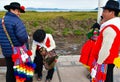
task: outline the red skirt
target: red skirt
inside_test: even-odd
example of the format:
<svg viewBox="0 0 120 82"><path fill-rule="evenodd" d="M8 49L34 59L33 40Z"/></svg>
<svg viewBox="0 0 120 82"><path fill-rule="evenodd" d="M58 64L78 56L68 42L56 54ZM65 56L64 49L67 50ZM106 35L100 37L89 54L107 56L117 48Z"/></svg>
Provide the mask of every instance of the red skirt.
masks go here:
<svg viewBox="0 0 120 82"><path fill-rule="evenodd" d="M92 50L95 44L95 41L91 40L87 40L82 47L82 48L80 52L80 57L79 62L81 62L83 64L91 67L91 66L95 60L95 58L91 53Z"/></svg>

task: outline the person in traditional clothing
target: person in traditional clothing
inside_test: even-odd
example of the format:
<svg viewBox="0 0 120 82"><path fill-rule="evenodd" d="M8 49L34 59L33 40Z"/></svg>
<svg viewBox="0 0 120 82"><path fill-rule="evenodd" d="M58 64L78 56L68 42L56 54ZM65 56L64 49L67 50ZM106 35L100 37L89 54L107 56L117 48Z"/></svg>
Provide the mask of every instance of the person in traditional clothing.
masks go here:
<svg viewBox="0 0 120 82"><path fill-rule="evenodd" d="M79 62L83 64L88 70L89 72L87 76L89 79L90 77L90 70L93 66L93 63L95 59L93 58L95 58L91 53L92 50L95 44L99 34L100 25L96 22L97 23L94 23L90 30L91 31L87 33L88 40L86 41L82 47L81 51L80 52L80 57Z"/></svg>
<svg viewBox="0 0 120 82"><path fill-rule="evenodd" d="M98 65L105 64L107 64L107 71L106 78L104 78L105 80L105 82L113 82L113 71L115 64L114 66L113 62L116 57L118 57L120 45L120 39L119 41L120 35L120 17L119 19L118 15L120 11L119 7L119 3L118 1L110 0L109 0L103 8L102 6L103 10L102 15L104 22L104 24L103 22L100 28L100 33L95 46L92 54L96 56L97 58L98 56L97 63Z"/></svg>
<svg viewBox="0 0 120 82"><path fill-rule="evenodd" d="M14 62L12 60L12 56L13 52L12 47L8 38L6 35L6 34L3 29L2 22L2 20L4 20L4 24L9 36L10 36L11 39L14 46L21 46L25 44L25 42L26 44L28 40L28 36L25 25L24 24L20 18L20 14L23 13L25 13L25 7L20 5L20 3L16 2L12 2L8 5L5 5L4 7L7 11L3 19L1 19L0 20L0 45L2 49L2 52L5 58L6 62L7 69L6 74L6 82L16 82L16 78L15 78L13 66L14 66ZM28 81L26 80L25 82L32 82L32 80L28 80Z"/></svg>
<svg viewBox="0 0 120 82"><path fill-rule="evenodd" d="M45 55L46 50L47 52L49 52L56 48L56 45L54 40L51 34L46 33L44 30L40 29L36 30L33 34L33 38L32 51L33 53L32 58L32 62L33 60L36 64L35 74L36 72L37 74L38 81L41 81L42 79L42 72L44 63L43 62L43 56L41 55ZM46 81L44 82L50 82L52 79L54 72L54 66L52 69L48 70L47 76L46 77ZM39 52L44 51L41 53ZM44 48L45 50L43 50Z"/></svg>

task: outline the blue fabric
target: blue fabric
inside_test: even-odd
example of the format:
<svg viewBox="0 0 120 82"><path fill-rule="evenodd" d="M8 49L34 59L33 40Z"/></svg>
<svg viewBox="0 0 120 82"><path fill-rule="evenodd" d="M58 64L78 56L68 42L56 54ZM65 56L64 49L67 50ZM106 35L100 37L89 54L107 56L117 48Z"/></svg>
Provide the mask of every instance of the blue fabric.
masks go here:
<svg viewBox="0 0 120 82"><path fill-rule="evenodd" d="M20 18L16 15L10 12L8 12L5 14L4 21L5 25L8 32L11 38L14 45L15 46L21 46L28 41L28 37L25 26L24 25ZM12 54L12 50L11 45L7 37L6 36L5 31L4 33L2 25L2 21L0 18L0 45L2 49L2 52L5 57L10 57Z"/></svg>

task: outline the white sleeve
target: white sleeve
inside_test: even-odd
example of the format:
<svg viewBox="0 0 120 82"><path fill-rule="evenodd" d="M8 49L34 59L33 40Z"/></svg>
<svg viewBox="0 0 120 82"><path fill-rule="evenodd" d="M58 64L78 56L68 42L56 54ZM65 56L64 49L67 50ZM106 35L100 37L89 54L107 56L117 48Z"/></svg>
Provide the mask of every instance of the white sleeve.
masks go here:
<svg viewBox="0 0 120 82"><path fill-rule="evenodd" d="M98 59L97 63L100 64L102 64L106 59L109 55L110 54L110 50L114 41L114 40L116 36L116 32L110 27L109 27L105 29L103 33L103 40L101 48L98 55Z"/></svg>

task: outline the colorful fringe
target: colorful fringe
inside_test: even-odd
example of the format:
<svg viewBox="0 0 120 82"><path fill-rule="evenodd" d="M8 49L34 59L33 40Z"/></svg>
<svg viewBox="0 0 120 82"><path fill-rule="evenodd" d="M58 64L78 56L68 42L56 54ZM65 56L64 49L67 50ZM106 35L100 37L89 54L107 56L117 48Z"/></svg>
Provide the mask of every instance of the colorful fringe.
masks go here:
<svg viewBox="0 0 120 82"><path fill-rule="evenodd" d="M36 66L35 64L31 62L27 62L27 63L17 65L13 67L14 69L14 73L16 77L16 79L21 79L30 80L30 78L32 78L34 74L34 70Z"/></svg>
<svg viewBox="0 0 120 82"><path fill-rule="evenodd" d="M107 68L107 64L100 64L102 65L98 65L96 70L97 72L95 78L91 78L91 81L89 82L105 82L106 78Z"/></svg>

